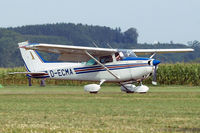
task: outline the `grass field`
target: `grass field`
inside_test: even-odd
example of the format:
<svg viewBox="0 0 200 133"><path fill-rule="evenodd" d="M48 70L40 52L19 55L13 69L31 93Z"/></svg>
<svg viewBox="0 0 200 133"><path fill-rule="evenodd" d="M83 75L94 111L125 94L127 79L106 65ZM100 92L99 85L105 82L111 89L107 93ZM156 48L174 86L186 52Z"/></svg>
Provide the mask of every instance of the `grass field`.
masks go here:
<svg viewBox="0 0 200 133"><path fill-rule="evenodd" d="M98 94L89 94L83 91L83 86L52 86L42 87L34 86L30 87L24 86L6 86L0 89L0 132L47 132L115 132L123 133L128 132L196 132L200 132L200 87L178 86L173 86L151 87L149 92L145 94L128 94L120 92L119 87L109 87L103 86L101 90Z"/></svg>

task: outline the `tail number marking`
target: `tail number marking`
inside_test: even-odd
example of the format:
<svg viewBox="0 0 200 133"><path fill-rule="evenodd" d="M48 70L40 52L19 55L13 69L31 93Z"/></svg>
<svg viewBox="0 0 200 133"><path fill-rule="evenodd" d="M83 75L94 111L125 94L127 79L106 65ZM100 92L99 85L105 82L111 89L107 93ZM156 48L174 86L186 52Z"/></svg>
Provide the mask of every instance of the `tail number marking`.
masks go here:
<svg viewBox="0 0 200 133"><path fill-rule="evenodd" d="M56 71L50 70L49 72L52 78L53 77L57 76L62 77L63 76L72 75L73 73L72 69L57 69Z"/></svg>

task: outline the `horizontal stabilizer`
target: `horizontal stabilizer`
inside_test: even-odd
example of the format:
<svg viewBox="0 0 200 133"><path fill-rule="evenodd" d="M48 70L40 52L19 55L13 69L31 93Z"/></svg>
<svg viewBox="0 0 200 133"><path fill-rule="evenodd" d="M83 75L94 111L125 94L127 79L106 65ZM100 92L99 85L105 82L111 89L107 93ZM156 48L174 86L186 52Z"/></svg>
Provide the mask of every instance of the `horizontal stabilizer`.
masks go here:
<svg viewBox="0 0 200 133"><path fill-rule="evenodd" d="M15 74L25 74L29 77L36 78L49 78L49 74L45 72L14 72L12 73L8 73L12 75Z"/></svg>
<svg viewBox="0 0 200 133"><path fill-rule="evenodd" d="M35 75L33 74L38 75L44 75L49 73L41 72L13 72L8 74L30 74L33 75L31 74Z"/></svg>

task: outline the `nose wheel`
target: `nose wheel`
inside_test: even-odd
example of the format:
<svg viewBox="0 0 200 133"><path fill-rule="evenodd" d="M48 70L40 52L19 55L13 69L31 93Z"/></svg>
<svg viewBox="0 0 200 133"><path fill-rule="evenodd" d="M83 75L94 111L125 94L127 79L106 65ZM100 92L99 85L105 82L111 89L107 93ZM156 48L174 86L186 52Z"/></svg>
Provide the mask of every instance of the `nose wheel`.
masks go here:
<svg viewBox="0 0 200 133"><path fill-rule="evenodd" d="M84 90L91 93L95 94L99 92L98 91L101 89L101 85L107 80L102 79L99 84L89 84L84 86Z"/></svg>

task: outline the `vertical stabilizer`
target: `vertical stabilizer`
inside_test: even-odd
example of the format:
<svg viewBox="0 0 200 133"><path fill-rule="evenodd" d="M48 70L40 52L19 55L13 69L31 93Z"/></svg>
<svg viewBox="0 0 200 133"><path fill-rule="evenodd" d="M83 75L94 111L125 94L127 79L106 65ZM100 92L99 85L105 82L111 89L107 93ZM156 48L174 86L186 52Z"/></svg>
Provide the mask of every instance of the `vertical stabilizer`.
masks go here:
<svg viewBox="0 0 200 133"><path fill-rule="evenodd" d="M22 57L27 70L27 71L31 72L35 72L42 71L43 62L42 62L40 58L36 52L37 51L31 50L27 50L23 48L22 47L29 44L28 42L29 41L25 42L18 43Z"/></svg>

